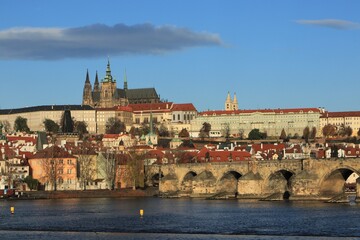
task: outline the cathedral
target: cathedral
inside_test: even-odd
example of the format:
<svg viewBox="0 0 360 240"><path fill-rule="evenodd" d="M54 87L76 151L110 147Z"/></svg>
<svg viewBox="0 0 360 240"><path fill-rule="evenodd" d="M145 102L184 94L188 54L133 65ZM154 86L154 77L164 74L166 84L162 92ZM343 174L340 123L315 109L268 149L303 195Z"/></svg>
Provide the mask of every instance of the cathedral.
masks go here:
<svg viewBox="0 0 360 240"><path fill-rule="evenodd" d="M129 104L146 103L156 103L160 102L160 98L155 89L155 88L128 89L127 77L125 72L124 78L124 82L123 89L117 88L116 81L111 75L110 62L108 61L106 72L106 76L99 83L97 71L95 78L94 87L91 85L88 71L87 70L85 83L83 91L83 99L82 104L91 106L97 108L108 108L116 106L125 106Z"/></svg>

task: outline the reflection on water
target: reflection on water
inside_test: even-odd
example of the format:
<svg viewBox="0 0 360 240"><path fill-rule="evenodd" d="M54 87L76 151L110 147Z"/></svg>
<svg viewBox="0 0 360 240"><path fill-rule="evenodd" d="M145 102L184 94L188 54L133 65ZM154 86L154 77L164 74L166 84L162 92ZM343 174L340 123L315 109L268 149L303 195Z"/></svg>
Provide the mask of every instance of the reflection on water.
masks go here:
<svg viewBox="0 0 360 240"><path fill-rule="evenodd" d="M317 202L273 202L218 200L213 201L196 199L174 199L141 198L137 199L76 199L52 200L0 201L0 236L16 239L22 238L31 239L97 239L101 238L112 239L231 239L311 239L348 237L352 239L360 236L360 228L359 205L339 204L328 204ZM10 206L15 206L15 215L10 215ZM140 217L139 210L144 209L144 218Z"/></svg>

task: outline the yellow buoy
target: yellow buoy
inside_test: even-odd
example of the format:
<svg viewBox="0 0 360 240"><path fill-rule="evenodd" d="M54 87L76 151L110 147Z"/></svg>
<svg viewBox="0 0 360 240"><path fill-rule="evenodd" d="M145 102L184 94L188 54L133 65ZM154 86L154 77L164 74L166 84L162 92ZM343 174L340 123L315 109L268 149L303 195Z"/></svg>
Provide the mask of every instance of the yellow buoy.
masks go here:
<svg viewBox="0 0 360 240"><path fill-rule="evenodd" d="M142 209L140 209L140 215L142 218L144 214L144 210Z"/></svg>
<svg viewBox="0 0 360 240"><path fill-rule="evenodd" d="M10 210L11 214L14 214L14 207L10 207Z"/></svg>

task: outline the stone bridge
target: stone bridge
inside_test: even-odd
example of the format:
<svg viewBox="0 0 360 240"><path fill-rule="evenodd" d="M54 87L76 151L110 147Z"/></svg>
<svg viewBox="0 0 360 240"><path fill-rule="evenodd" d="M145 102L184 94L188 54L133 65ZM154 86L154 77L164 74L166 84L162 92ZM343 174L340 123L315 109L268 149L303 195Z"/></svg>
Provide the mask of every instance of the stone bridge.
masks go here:
<svg viewBox="0 0 360 240"><path fill-rule="evenodd" d="M360 159L356 158L350 159L314 159L294 160L244 161L240 162L214 163L177 164L161 165L153 165L147 168L147 177L146 181L148 185L159 185L160 193L166 195L197 197L203 197L230 196L240 198L271 198L271 196L277 196L277 198L306 199L321 199L328 200L344 193L344 183L351 174L355 173L360 177ZM357 181L356 188L352 190L356 192L356 196L360 196L360 181Z"/></svg>

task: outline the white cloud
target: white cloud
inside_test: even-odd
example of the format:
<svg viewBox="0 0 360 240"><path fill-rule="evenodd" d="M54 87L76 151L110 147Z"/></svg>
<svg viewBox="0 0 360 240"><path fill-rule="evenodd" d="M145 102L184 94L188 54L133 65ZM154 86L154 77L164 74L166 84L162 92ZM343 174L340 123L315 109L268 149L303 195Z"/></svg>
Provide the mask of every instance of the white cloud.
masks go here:
<svg viewBox="0 0 360 240"><path fill-rule="evenodd" d="M151 24L142 24L130 26L119 24L112 26L100 24L86 26L75 28L13 28L0 31L0 59L37 59L42 60L72 58L102 57L109 54L113 55L136 54L159 54L191 47L210 46L217 46L222 45L221 39L218 35L204 32L195 32L185 28L181 28L173 26L163 26L157 27Z"/></svg>
<svg viewBox="0 0 360 240"><path fill-rule="evenodd" d="M360 28L360 24L355 22L348 21L336 19L322 19L320 20L297 20L296 22L300 24L316 25L318 26L325 27L342 30L355 29L356 29Z"/></svg>

